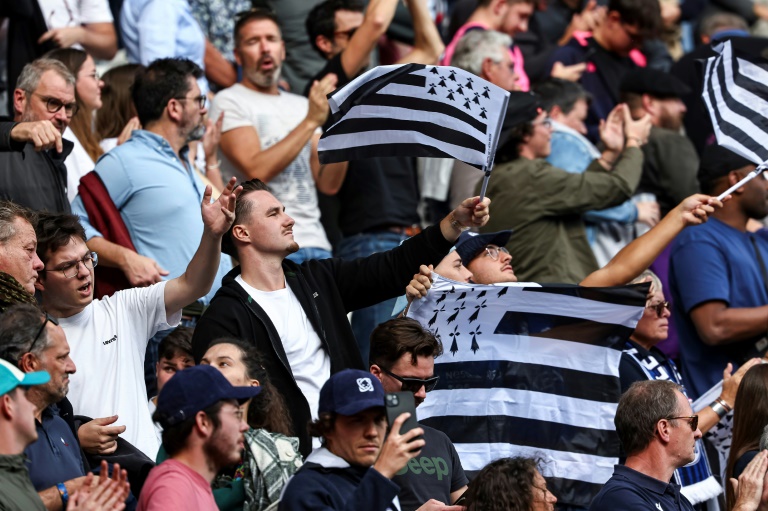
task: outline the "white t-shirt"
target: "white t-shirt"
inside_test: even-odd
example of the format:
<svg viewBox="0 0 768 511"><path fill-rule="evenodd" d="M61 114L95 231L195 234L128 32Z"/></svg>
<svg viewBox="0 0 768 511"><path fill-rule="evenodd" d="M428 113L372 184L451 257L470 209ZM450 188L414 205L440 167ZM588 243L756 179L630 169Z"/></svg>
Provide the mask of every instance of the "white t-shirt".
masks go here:
<svg viewBox="0 0 768 511"><path fill-rule="evenodd" d="M83 24L113 22L113 17L110 10L108 0L37 0L46 23L49 29L58 28L79 26Z"/></svg>
<svg viewBox="0 0 768 511"><path fill-rule="evenodd" d="M211 119L216 119L224 111L222 133L241 127L250 126L255 128L259 136L262 149L266 149L281 141L300 124L306 116L309 106L307 98L291 93L281 92L277 95L265 94L251 90L240 83L221 91L214 98L209 115ZM299 154L284 170L268 183L275 195L284 205L288 214L295 220L294 237L300 247L312 247L332 250L321 223L316 187L310 165L311 139L305 145ZM241 181L245 178L224 155L220 153L222 176L225 182L234 175Z"/></svg>
<svg viewBox="0 0 768 511"><path fill-rule="evenodd" d="M162 434L163 428L158 422L154 422L154 424L158 445L162 445ZM157 408L153 401L154 397L148 400L148 409L151 418ZM154 462L154 457L153 460Z"/></svg>
<svg viewBox="0 0 768 511"><path fill-rule="evenodd" d="M147 406L144 373L145 352L149 339L159 331L171 328L179 324L181 317L181 310L168 319L165 313L164 293L165 281L151 286L120 291L101 300L96 299L81 312L71 317L59 319L59 323L66 333L77 372L71 376L68 397L76 414L97 418L119 415L116 425L126 425L126 430L121 436L154 461L159 448L154 426Z"/></svg>
<svg viewBox="0 0 768 511"><path fill-rule="evenodd" d="M74 143L73 149L66 159L65 164L67 171L67 193L68 201L71 203L78 194L78 188L81 177L94 170L95 164L75 135L71 128L67 127L62 137Z"/></svg>
<svg viewBox="0 0 768 511"><path fill-rule="evenodd" d="M238 275L235 279L267 314L275 327L283 345L291 369L298 386L308 402L313 419L317 418L320 388L330 378L330 359L313 327L292 290L286 285L284 289L268 292L258 290L249 285Z"/></svg>

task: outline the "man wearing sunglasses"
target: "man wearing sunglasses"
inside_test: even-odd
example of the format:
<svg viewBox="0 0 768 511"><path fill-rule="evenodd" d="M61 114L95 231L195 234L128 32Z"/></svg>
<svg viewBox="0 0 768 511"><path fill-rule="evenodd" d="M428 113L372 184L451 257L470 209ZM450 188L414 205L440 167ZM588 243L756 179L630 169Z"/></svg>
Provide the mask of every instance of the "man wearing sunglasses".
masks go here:
<svg viewBox="0 0 768 511"><path fill-rule="evenodd" d="M592 502L589 511L641 510L694 511L690 501L681 493L679 484L672 482L675 470L696 460L696 441L703 436L698 427L698 416L694 415L689 401L678 384L665 380L649 380L634 383L620 400L614 421L617 433L627 457L624 465L616 465L613 475Z"/></svg>
<svg viewBox="0 0 768 511"><path fill-rule="evenodd" d="M433 334L411 318L395 318L378 325L371 334L370 345L370 372L378 378L386 392L412 392L417 406L424 401L427 392L434 390L438 383L438 377L434 376L434 359L442 353L442 345ZM401 489L398 495L403 511L413 511L431 500L449 505L453 503L466 491L468 481L454 446L445 434L422 424L425 444L418 456L397 473L393 480Z"/></svg>
<svg viewBox="0 0 768 511"><path fill-rule="evenodd" d="M38 59L24 66L13 93L14 123L0 123L0 168L4 169L0 175L0 198L8 199L34 210L45 210L55 212L68 212L70 207L66 192L66 168L64 162L74 144L61 138L76 110L74 85L75 79L62 63L50 59Z"/></svg>

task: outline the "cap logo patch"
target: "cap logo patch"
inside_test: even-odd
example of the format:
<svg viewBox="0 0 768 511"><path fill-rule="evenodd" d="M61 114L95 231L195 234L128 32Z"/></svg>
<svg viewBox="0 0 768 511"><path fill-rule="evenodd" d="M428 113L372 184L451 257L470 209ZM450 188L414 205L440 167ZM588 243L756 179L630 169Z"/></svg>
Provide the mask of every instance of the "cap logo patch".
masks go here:
<svg viewBox="0 0 768 511"><path fill-rule="evenodd" d="M374 392L374 388L370 378L359 378L356 380L360 392Z"/></svg>

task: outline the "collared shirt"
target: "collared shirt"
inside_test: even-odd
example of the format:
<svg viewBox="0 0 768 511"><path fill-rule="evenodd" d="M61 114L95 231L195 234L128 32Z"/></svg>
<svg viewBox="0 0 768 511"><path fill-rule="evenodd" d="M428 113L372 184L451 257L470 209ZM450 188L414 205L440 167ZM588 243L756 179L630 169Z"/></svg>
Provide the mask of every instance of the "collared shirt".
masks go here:
<svg viewBox="0 0 768 511"><path fill-rule="evenodd" d="M36 490L43 490L62 482L86 475L82 461L80 447L69 425L59 416L58 409L54 404L42 411L41 422L36 420L36 428L39 438L24 450L27 457L27 465L32 483Z"/></svg>
<svg viewBox="0 0 768 511"><path fill-rule="evenodd" d="M628 511L693 511L693 507L690 503L680 492L680 486L672 483L667 483L641 473L623 465L615 465L613 476L605 485L592 502L589 511L613 511L617 510Z"/></svg>
<svg viewBox="0 0 768 511"><path fill-rule="evenodd" d="M152 258L170 274L165 279L176 278L185 272L187 266L197 250L203 233L203 224L200 206L204 194L205 186L189 165L183 164L170 145L162 136L143 130L136 130L128 141L102 156L97 162L95 170L103 182L128 229L132 240L139 254ZM78 215L88 238L102 235L88 223L88 216L79 195L72 204L74 214ZM203 300L207 303L219 288L221 279L231 268L230 257L222 256L212 290ZM182 150L181 156L186 162L186 151Z"/></svg>

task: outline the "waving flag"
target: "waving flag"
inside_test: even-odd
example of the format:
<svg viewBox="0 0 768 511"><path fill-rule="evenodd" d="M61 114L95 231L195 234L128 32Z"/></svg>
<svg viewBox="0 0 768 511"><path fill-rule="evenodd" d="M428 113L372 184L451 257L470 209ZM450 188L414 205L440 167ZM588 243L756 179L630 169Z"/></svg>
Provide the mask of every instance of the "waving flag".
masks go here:
<svg viewBox="0 0 768 511"><path fill-rule="evenodd" d="M618 371L622 347L644 311L647 285L612 288L584 288L576 286L541 286L537 284L487 286L463 284L437 278L426 298L414 301L408 314L442 339L445 353L435 361L435 374L440 377L439 385L418 409L418 418L425 424L445 432L455 445L465 470L472 475L497 458L520 455L544 458L543 471L560 503L587 507L600 488L611 476L619 455L619 442L613 421L621 392Z"/></svg>
<svg viewBox="0 0 768 511"><path fill-rule="evenodd" d="M459 159L478 168L490 168L498 140L499 129L505 114L509 93L475 75L454 67L408 64L375 67L328 96L333 123L321 137L318 148L319 159L323 164L364 158L394 156L417 156Z"/></svg>
<svg viewBox="0 0 768 511"><path fill-rule="evenodd" d="M736 38L718 44L713 49L720 54L707 60L705 71L703 97L709 111L718 144L759 165L768 160L768 59L745 50L742 46L750 43Z"/></svg>

